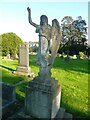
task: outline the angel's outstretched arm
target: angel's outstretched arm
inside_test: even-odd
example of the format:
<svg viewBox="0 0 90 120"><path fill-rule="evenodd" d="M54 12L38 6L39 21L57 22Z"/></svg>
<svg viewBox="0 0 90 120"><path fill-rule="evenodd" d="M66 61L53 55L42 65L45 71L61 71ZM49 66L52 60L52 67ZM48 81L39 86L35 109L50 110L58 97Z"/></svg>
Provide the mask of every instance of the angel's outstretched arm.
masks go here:
<svg viewBox="0 0 90 120"><path fill-rule="evenodd" d="M28 18L29 22L32 26L37 27L38 25L36 23L32 22L31 15L31 10L28 6L27 10L28 12Z"/></svg>

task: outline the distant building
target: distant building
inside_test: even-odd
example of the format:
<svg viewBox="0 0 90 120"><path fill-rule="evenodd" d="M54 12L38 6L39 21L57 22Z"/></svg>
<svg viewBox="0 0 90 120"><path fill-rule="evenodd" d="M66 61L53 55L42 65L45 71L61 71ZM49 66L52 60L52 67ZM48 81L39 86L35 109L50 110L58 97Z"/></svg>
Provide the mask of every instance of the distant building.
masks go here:
<svg viewBox="0 0 90 120"><path fill-rule="evenodd" d="M39 46L38 42L33 42L29 41L29 47L31 48L32 47L36 47L34 46L38 47Z"/></svg>

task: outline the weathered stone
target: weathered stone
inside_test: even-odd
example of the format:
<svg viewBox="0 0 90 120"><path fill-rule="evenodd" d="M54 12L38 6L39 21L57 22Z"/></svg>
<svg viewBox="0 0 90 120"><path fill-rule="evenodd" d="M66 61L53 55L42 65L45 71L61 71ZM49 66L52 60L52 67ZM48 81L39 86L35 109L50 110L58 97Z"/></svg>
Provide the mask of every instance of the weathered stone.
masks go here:
<svg viewBox="0 0 90 120"><path fill-rule="evenodd" d="M20 45L19 52L19 64L16 69L16 73L23 75L30 75L31 73L31 69L29 67L29 51L28 44L26 43L22 45Z"/></svg>
<svg viewBox="0 0 90 120"><path fill-rule="evenodd" d="M49 119L55 118L56 115L60 108L61 88L60 85L59 86L58 81L51 77L51 68L54 62L55 57L56 57L60 42L61 38L61 30L59 24L59 23L56 19L52 20L52 28L48 23L48 19L46 15L42 15L40 18L40 25L36 25L38 24L32 22L31 15L31 11L28 7L27 9L29 14L29 23L35 27L36 27L36 32L39 33L39 47L37 57L37 64L40 66L40 70L37 77L33 78L35 79L31 81L30 82L29 86L26 87L25 98L25 113L28 115L33 117L34 118L51 118ZM51 55L50 57L49 52L51 49Z"/></svg>
<svg viewBox="0 0 90 120"><path fill-rule="evenodd" d="M28 73L30 69L28 68L30 67L21 66L17 66L17 70L18 72L22 72L23 75L23 71L25 73Z"/></svg>
<svg viewBox="0 0 90 120"><path fill-rule="evenodd" d="M24 45L20 45L19 56L19 64L20 66L24 66L28 67L29 65L29 53L28 44L22 44Z"/></svg>
<svg viewBox="0 0 90 120"><path fill-rule="evenodd" d="M7 59L10 59L10 54L8 54L7 57Z"/></svg>
<svg viewBox="0 0 90 120"><path fill-rule="evenodd" d="M53 77L51 81L53 81L53 82L49 84L43 83L38 80L39 81L35 80L32 80L30 83L30 85L26 87L26 89L25 96L26 94L25 101L25 112L26 114L34 117L35 118L54 118L56 115L60 107L61 90L61 88L57 81L56 81Z"/></svg>
<svg viewBox="0 0 90 120"><path fill-rule="evenodd" d="M76 55L77 59L80 59L80 55Z"/></svg>
<svg viewBox="0 0 90 120"><path fill-rule="evenodd" d="M58 118L63 119L65 113L65 109L64 108L60 108L60 109L57 114L55 118L60 119Z"/></svg>
<svg viewBox="0 0 90 120"><path fill-rule="evenodd" d="M36 28L36 33L39 33L39 47L37 57L37 63L40 67L40 72L38 73L40 73L42 68L47 67L49 67L51 70L50 66L52 67L54 60L56 56L57 52L59 48L59 46L61 39L61 29L58 21L57 20L57 19L52 20L52 26L48 24L48 17L45 15L41 15L40 20L40 25L35 24L37 23L32 22L31 15L31 10L29 7L27 8L28 12L29 23ZM51 56L49 55L49 51L51 51Z"/></svg>

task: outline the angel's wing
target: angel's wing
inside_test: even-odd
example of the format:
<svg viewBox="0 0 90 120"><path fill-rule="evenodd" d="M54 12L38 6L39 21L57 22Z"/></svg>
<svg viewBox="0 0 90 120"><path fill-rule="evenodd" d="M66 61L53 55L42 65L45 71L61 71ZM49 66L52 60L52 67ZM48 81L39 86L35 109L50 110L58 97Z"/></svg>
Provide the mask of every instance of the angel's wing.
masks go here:
<svg viewBox="0 0 90 120"><path fill-rule="evenodd" d="M60 44L62 34L60 33L62 33L59 23L55 18L53 21L52 19L52 38L51 51L51 61L53 65L53 63L55 58L57 54Z"/></svg>

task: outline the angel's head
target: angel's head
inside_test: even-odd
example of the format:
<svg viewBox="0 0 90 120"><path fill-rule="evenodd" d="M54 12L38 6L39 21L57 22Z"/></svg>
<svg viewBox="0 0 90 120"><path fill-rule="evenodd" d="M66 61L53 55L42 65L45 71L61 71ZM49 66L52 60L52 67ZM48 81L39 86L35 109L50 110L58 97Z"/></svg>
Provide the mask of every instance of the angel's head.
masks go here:
<svg viewBox="0 0 90 120"><path fill-rule="evenodd" d="M46 15L42 15L40 18L40 25L48 25L48 17Z"/></svg>
<svg viewBox="0 0 90 120"><path fill-rule="evenodd" d="M55 20L52 20L52 27L55 27L58 31L59 33L60 31L60 27L59 23L57 19L53 19Z"/></svg>
<svg viewBox="0 0 90 120"><path fill-rule="evenodd" d="M52 22L52 26L57 25L55 26L59 26L59 23L57 19L53 19Z"/></svg>

